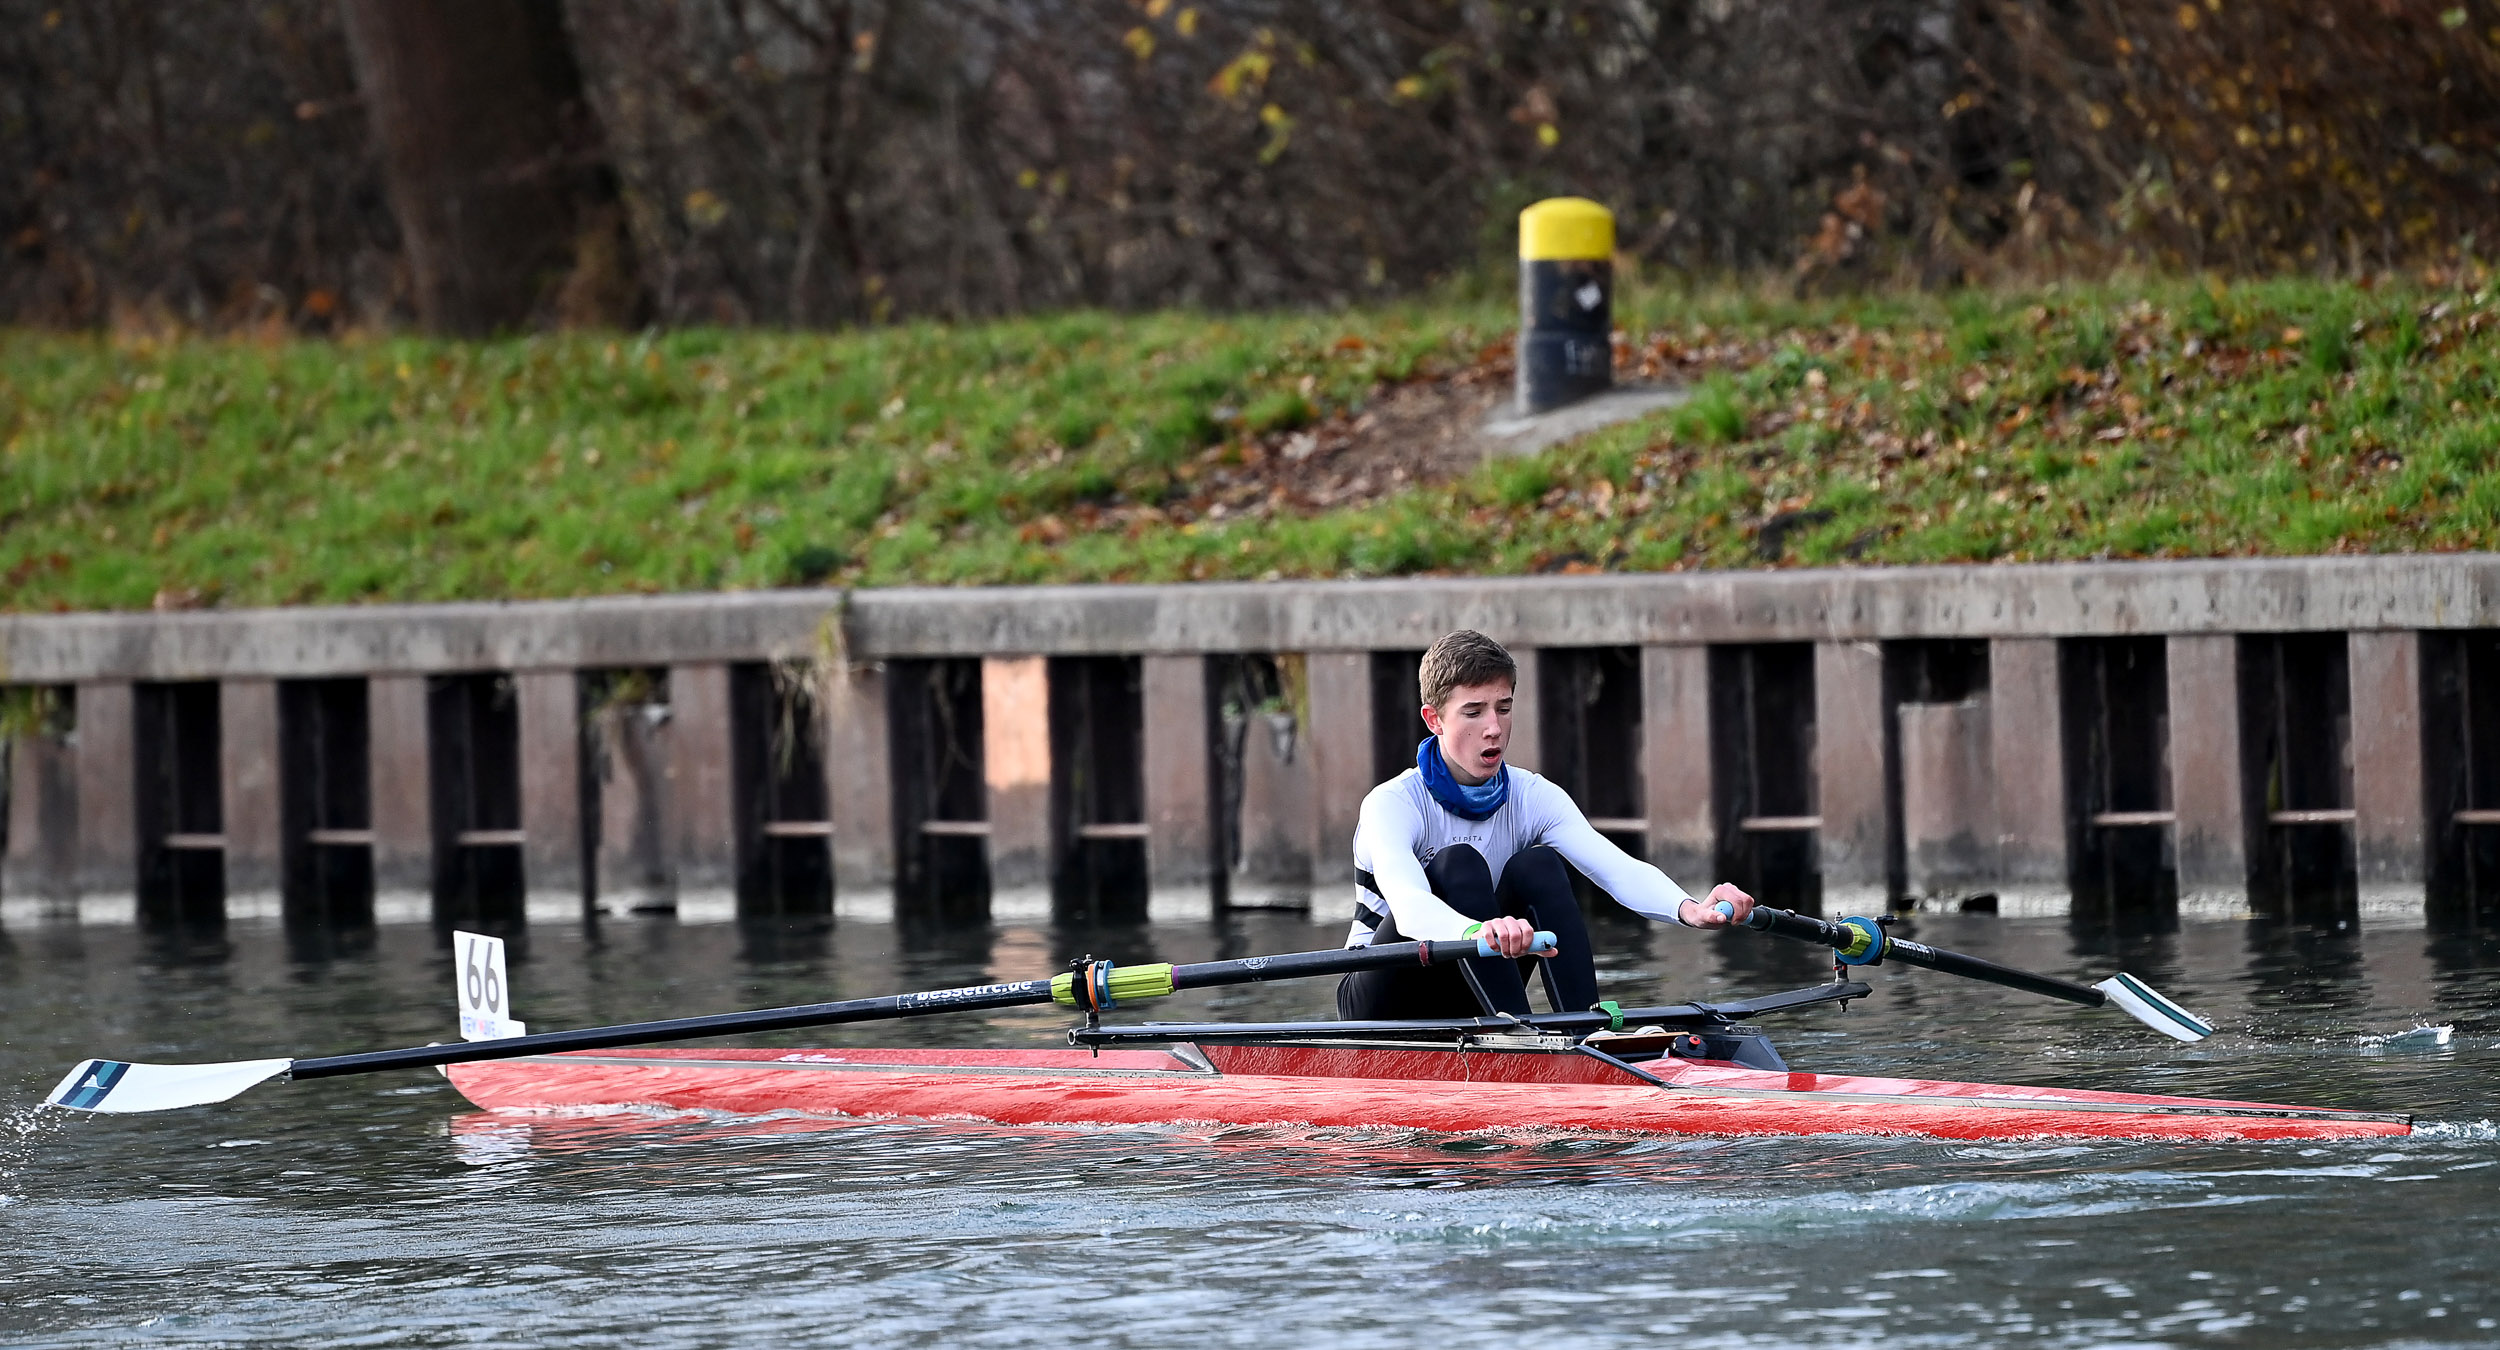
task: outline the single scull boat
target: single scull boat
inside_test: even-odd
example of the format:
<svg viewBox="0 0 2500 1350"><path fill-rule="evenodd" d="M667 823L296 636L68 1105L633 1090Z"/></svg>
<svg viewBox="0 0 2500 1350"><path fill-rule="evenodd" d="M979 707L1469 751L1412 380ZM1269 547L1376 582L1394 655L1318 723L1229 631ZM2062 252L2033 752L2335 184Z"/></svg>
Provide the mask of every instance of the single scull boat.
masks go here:
<svg viewBox="0 0 2500 1350"><path fill-rule="evenodd" d="M1327 1023L1259 1028L1108 1026L1074 1032L1083 1049L643 1050L583 1053L452 1065L445 1072L469 1101L494 1110L546 1111L627 1106L750 1114L776 1111L1026 1124L1366 1127L1438 1131L1557 1130L1720 1135L1890 1134L1962 1139L2025 1137L2162 1137L2243 1140L2408 1135L2409 1116L2127 1093L1789 1072L1763 1037L1713 1014L1626 1009L1627 1018L1670 1014L1625 1033L1552 1032L1495 1022L1387 1024ZM1785 996L1796 1007L1867 994L1867 986L1847 983Z"/></svg>
<svg viewBox="0 0 2500 1350"><path fill-rule="evenodd" d="M1055 977L793 1007L534 1034L512 1021L500 941L456 934L465 1043L312 1058L181 1066L89 1059L71 1071L47 1100L79 1111L152 1111L224 1101L260 1082L439 1066L472 1103L501 1112L643 1107L1048 1124L1346 1127L1452 1131L1578 1130L1710 1135L1893 1134L1957 1139L2139 1137L2257 1140L2406 1135L2408 1115L2131 1093L1793 1072L1750 1019L1865 998L1870 986L1844 976L1887 958L2085 1005L2117 1008L2179 1041L2208 1037L2211 1026L2127 974L2087 986L1896 938L1879 919L1824 920L1757 906L1750 927L1832 948L1837 962L1831 984L1736 1002L1453 1019L1360 1022L1103 1024L1100 1014L1121 1004L1192 989L1490 955L1479 942L1419 942L1189 964L1122 966L1090 959ZM654 1043L1053 1002L1084 1014L1068 1049L648 1049Z"/></svg>

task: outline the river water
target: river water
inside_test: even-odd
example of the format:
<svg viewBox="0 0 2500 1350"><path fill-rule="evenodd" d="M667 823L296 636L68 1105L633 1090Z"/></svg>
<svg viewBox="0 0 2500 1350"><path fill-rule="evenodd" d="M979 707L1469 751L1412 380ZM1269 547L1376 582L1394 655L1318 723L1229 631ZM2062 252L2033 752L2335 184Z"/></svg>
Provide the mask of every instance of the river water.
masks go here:
<svg viewBox="0 0 2500 1350"><path fill-rule="evenodd" d="M305 950L273 925L236 923L222 940L173 949L125 927L23 926L0 933L0 1344L748 1346L773 1343L1163 1346L1651 1345L2500 1345L2500 941L2412 928L2340 934L2210 922L2132 938L2075 934L2062 921L1925 916L1922 940L2073 976L2130 968L2225 1027L2210 1043L2177 1047L2121 1018L1888 967L1872 1000L1771 1027L1796 1067L2163 1091L2412 1111L2425 1125L2414 1139L2320 1144L1946 1143L1874 1138L1439 1137L1404 1133L996 1128L776 1116L503 1117L474 1111L431 1072L268 1085L224 1106L150 1117L84 1117L26 1107L88 1054L191 1060L318 1054L450 1038L451 960L430 926L388 924L348 950ZM1330 928L1266 915L1084 935L1008 925L938 950L902 950L891 925L853 922L820 936L658 920L534 928L513 960L516 1014L542 1029L1040 975L1084 950L1128 960L1189 960L1330 945ZM1631 1004L1817 983L1812 956L1753 936L1605 930L1607 994ZM789 1044L1051 1044L1063 1023L1037 1010L792 1034ZM1330 990L1308 983L1192 994L1155 1012L1265 1018L1328 1013ZM2370 1042L2426 1021L2456 1026L2447 1048L2420 1051Z"/></svg>

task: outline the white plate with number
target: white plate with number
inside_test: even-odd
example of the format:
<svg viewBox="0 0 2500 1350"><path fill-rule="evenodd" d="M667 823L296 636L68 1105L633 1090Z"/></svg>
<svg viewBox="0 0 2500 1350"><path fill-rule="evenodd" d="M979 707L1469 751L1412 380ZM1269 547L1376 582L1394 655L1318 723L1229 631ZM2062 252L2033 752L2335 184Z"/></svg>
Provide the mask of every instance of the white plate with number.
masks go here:
<svg viewBox="0 0 2500 1350"><path fill-rule="evenodd" d="M503 1039L527 1034L526 1023L509 1019L509 984L503 939L455 930L453 940L460 1029L464 1039L472 1041Z"/></svg>

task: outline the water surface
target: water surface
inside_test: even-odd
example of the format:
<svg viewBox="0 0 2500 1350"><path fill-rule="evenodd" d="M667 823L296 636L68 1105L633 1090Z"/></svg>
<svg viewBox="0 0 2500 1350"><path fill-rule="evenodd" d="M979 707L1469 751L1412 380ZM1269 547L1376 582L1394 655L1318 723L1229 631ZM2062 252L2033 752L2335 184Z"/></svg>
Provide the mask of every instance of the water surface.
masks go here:
<svg viewBox="0 0 2500 1350"><path fill-rule="evenodd" d="M2412 928L2336 934L2216 922L2126 938L2074 934L2062 921L1923 917L1921 939L2075 977L2128 967L2226 1027L2211 1043L2178 1047L2118 1018L1889 967L1874 999L1771 1026L1798 1067L2205 1094L2417 1112L2426 1127L2412 1140L2295 1145L1948 1143L1862 1138L1744 1140L1327 1131L983 1128L780 1116L500 1116L475 1111L430 1072L271 1085L221 1107L139 1118L22 1110L87 1054L178 1060L320 1054L449 1038L451 961L429 926L386 925L361 943L290 942L276 926L235 924L220 942L169 945L123 927L22 927L0 932L0 1343L21 1344L730 1346L774 1343L1457 1346L1564 1337L1574 1346L2025 1345L2478 1345L2499 1343L2500 943ZM1105 933L1003 927L936 950L901 951L891 925L849 923L828 936L649 921L535 928L513 962L517 1013L541 1029L1044 974L1084 951L1130 960L1187 960L1328 945L1334 929L1261 916ZM1767 991L1820 979L1810 954L1753 936L1607 929L1606 993L1629 1002ZM1021 1010L784 1035L782 1044L1052 1044L1065 1023L1047 1011ZM1305 983L1196 993L1153 1014L1266 1018L1328 1013L1330 989ZM2428 1020L2457 1026L2448 1049L2394 1052L2367 1041Z"/></svg>

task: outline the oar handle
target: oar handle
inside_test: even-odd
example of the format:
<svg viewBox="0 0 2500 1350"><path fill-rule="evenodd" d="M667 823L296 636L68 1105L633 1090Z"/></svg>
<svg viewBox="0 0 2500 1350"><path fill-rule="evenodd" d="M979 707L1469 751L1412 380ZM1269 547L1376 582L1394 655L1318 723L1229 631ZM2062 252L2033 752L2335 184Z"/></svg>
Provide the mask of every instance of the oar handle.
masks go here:
<svg viewBox="0 0 2500 1350"><path fill-rule="evenodd" d="M1554 933L1544 930L1535 930L1532 934L1527 953L1540 955L1554 952L1558 947L1558 939ZM1474 939L1475 948L1474 955L1481 958L1492 958L1500 954L1487 937L1479 936Z"/></svg>
<svg viewBox="0 0 2500 1350"><path fill-rule="evenodd" d="M1745 922L1746 927L1815 944L1840 948L1846 946L1847 938L1835 931L1837 926L1821 919L1767 906L1755 905Z"/></svg>
<svg viewBox="0 0 2500 1350"><path fill-rule="evenodd" d="M2104 1006L2108 997L2099 989L1889 935L1874 919L1852 918L1832 921L1765 906L1756 906L1745 923L1750 928L1831 948L1848 964L1871 964L1888 959L2093 1007Z"/></svg>

